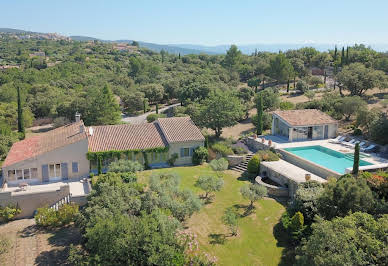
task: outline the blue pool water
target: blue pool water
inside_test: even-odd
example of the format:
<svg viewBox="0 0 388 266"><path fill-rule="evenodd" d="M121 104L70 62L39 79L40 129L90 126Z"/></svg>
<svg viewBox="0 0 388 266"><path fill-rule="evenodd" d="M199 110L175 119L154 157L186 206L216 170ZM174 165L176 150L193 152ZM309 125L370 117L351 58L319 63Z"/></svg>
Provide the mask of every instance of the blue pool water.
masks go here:
<svg viewBox="0 0 388 266"><path fill-rule="evenodd" d="M292 148L285 148L284 150L294 154L307 160L332 170L341 174L345 174L345 169L349 167L353 167L353 156L346 155L344 154L322 146L317 145L317 146L296 147ZM372 165L371 163L361 160L360 161L360 166Z"/></svg>

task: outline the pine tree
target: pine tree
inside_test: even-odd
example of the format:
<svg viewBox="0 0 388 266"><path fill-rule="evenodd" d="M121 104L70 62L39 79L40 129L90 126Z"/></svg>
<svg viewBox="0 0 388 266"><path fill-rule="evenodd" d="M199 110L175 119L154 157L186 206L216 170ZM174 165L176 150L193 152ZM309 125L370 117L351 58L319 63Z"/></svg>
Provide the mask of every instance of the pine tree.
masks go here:
<svg viewBox="0 0 388 266"><path fill-rule="evenodd" d="M19 85L16 85L17 89L17 99L18 117L18 132L21 133L20 136L21 134L20 138L23 139L25 138L25 129L24 125L23 110L21 102L20 87Z"/></svg>
<svg viewBox="0 0 388 266"><path fill-rule="evenodd" d="M358 175L359 171L360 152L360 147L358 142L355 146L354 157L353 169L352 173L355 175Z"/></svg>
<svg viewBox="0 0 388 266"><path fill-rule="evenodd" d="M257 125L257 135L261 135L263 130L263 100L262 95L259 95L257 105L258 122Z"/></svg>

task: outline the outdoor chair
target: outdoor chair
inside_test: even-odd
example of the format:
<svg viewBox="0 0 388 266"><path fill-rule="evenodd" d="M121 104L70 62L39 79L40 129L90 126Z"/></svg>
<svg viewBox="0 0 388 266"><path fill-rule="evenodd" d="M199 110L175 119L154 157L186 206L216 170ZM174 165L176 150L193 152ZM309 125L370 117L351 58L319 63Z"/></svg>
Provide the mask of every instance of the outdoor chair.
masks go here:
<svg viewBox="0 0 388 266"><path fill-rule="evenodd" d="M366 152L373 150L376 146L372 144L370 145L369 146L365 148L361 148L361 151Z"/></svg>

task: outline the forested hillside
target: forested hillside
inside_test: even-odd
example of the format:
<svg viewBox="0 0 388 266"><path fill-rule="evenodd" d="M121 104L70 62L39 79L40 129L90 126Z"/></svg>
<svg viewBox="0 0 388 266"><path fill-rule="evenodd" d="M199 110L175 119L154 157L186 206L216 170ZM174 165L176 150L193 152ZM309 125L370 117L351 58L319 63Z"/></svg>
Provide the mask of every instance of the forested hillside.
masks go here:
<svg viewBox="0 0 388 266"><path fill-rule="evenodd" d="M142 113L154 105L178 101L185 105L177 111L175 115L190 115L196 123L203 127L213 128L218 136L223 127L232 125L247 115L248 110L254 107L253 97L255 93L268 87L276 87L273 91L298 89L296 82L300 83L301 91L307 92L303 89L303 81L320 87L320 83L326 83L326 78L333 80L342 93L362 96L366 90L376 87L385 87L386 76L384 72L388 72L388 54L377 52L362 45L324 52L320 52L312 48L305 48L278 53L256 52L251 55L244 55L233 45L225 55L173 55L163 51L156 53L138 46L136 42L132 44L101 43L97 41L83 42L60 40L15 39L5 34L0 37L0 118L2 133L0 159L4 156L11 143L18 137L12 132L18 129L17 110L17 87L20 91L24 127L29 127L42 121L53 121L59 124L64 124L72 120L76 111L80 112L86 125L115 124L120 122L122 112L132 115ZM220 124L215 122L215 117L209 117L214 111L213 107L227 113ZM310 75L313 68L318 68L323 72L324 80L319 81ZM351 80L355 73L359 73L357 81ZM334 85L321 84L329 89Z"/></svg>

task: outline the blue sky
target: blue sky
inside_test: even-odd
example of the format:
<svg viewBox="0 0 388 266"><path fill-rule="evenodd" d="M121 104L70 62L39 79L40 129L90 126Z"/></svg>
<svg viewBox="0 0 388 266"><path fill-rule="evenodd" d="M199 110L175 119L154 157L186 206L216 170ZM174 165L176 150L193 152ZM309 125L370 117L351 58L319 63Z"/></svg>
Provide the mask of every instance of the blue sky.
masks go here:
<svg viewBox="0 0 388 266"><path fill-rule="evenodd" d="M338 0L334 1L330 0L319 1L309 0L245 0L224 1L214 0L171 1L167 0L160 1L140 0L134 1L126 0L61 0L0 0L0 27L5 27L44 32L55 32L66 35L83 35L105 39L129 39L166 44L171 43L185 43L211 45L225 44L286 43L364 43L369 44L388 43L388 0Z"/></svg>

